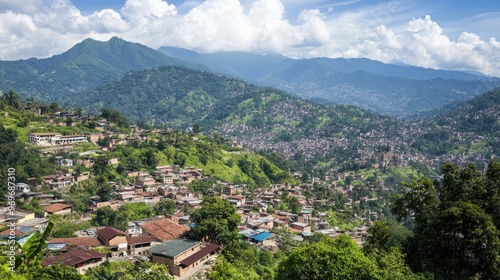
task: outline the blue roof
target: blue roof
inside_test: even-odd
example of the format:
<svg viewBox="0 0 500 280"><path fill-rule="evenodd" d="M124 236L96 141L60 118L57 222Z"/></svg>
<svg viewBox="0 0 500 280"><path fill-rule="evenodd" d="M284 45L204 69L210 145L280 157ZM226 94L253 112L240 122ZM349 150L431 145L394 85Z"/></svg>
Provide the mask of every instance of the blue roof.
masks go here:
<svg viewBox="0 0 500 280"><path fill-rule="evenodd" d="M272 235L270 232L263 232L259 234L252 237L252 239L258 242L261 242L268 238Z"/></svg>

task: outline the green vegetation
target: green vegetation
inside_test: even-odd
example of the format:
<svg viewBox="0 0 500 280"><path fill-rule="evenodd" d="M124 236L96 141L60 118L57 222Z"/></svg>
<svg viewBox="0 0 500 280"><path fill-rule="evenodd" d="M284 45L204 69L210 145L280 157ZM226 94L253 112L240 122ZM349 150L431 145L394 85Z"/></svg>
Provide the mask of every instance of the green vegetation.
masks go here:
<svg viewBox="0 0 500 280"><path fill-rule="evenodd" d="M470 164L465 169L460 169L456 166L448 163L444 164L442 169L444 178L442 182L434 182L426 177L422 177L404 185L407 191L396 197L393 209L394 213L413 226L413 235L408 240L404 247L408 262L414 271L430 272L434 273L435 279L495 279L500 277L500 248L499 213L500 198L498 188L500 173L500 161L491 161L486 174L482 174L474 165Z"/></svg>
<svg viewBox="0 0 500 280"><path fill-rule="evenodd" d="M129 71L149 68L162 65L178 65L189 66L189 64L170 57L140 44L126 42L114 36L108 42L101 42L91 39L87 39L61 54L48 58L40 59L32 58L27 60L11 61L0 61L0 89L11 89L22 93L24 97L30 96L38 100L56 100L61 103L69 99L79 99L74 96L86 89L93 88L100 84L111 80Z"/></svg>
<svg viewBox="0 0 500 280"><path fill-rule="evenodd" d="M375 261L364 255L363 251L359 247L351 238L345 235L342 235L334 240L327 236L323 236L319 242L310 245L302 246L292 252L289 256L279 263L276 279L316 279L320 280L335 279L418 279L425 279L413 274L403 263L402 254L392 256L400 259L387 262L393 267L385 267L380 265Z"/></svg>
<svg viewBox="0 0 500 280"><path fill-rule="evenodd" d="M189 233L190 237L199 240L203 239L207 241L229 246L235 246L239 239L238 231L238 227L241 222L241 217L236 213L236 209L226 200L223 200L218 197L205 197L201 208L195 210L190 216L191 220L195 225Z"/></svg>

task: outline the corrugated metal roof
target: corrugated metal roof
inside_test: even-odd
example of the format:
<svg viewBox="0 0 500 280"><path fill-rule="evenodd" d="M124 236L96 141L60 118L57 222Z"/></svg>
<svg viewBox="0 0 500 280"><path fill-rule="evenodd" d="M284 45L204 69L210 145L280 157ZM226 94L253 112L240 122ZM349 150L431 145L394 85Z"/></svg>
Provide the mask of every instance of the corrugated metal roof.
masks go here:
<svg viewBox="0 0 500 280"><path fill-rule="evenodd" d="M208 243L205 247L188 257L180 262L181 265L185 266L189 266L194 263L213 252L218 249L220 245L213 243Z"/></svg>
<svg viewBox="0 0 500 280"><path fill-rule="evenodd" d="M47 247L49 250L54 251L59 251L65 247L67 245L65 244L48 244Z"/></svg>
<svg viewBox="0 0 500 280"><path fill-rule="evenodd" d="M252 239L258 242L261 242L270 237L271 237L272 234L269 232L265 232L261 233L252 237Z"/></svg>
<svg viewBox="0 0 500 280"><path fill-rule="evenodd" d="M173 258L187 250L188 250L201 243L199 241L183 239L176 239L171 241L154 247L148 250L150 252L155 254L162 255L168 257Z"/></svg>

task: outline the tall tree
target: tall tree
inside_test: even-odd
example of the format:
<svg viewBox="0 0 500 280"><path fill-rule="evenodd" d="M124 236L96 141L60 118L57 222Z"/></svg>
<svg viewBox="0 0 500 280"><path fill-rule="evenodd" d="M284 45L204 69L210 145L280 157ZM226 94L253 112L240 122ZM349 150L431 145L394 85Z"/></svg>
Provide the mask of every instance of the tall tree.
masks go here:
<svg viewBox="0 0 500 280"><path fill-rule="evenodd" d="M236 213L236 209L229 202L218 197L205 197L200 209L195 210L190 216L195 226L190 232L190 236L197 239L203 239L212 242L224 245L232 244L239 240L238 227L241 221L241 217Z"/></svg>
<svg viewBox="0 0 500 280"><path fill-rule="evenodd" d="M345 235L342 235L335 240L325 235L320 242L305 246L302 246L293 251L288 257L279 264L277 273L276 280L295 279L300 280L304 279L312 280L361 279L382 279L380 271L375 262L366 257L355 242Z"/></svg>
<svg viewBox="0 0 500 280"><path fill-rule="evenodd" d="M416 223L413 236L408 239L405 248L407 255L407 260L415 271L429 271L435 274L435 279L500 279L500 232L493 221L491 209L491 199L487 194L499 171L497 164L491 161L484 181L483 174L471 165L461 169L451 163L445 163L442 170L443 180L438 184L433 184L428 178L420 178L407 185L406 192L395 200L393 210L400 218L413 219Z"/></svg>

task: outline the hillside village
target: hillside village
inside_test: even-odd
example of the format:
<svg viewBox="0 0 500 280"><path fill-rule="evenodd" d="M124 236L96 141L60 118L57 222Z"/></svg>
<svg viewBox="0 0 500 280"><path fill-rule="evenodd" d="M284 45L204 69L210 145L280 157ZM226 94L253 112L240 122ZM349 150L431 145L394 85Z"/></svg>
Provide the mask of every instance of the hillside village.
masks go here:
<svg viewBox="0 0 500 280"><path fill-rule="evenodd" d="M223 135L232 138L234 142L254 151L269 150L283 154L288 159L292 159L299 151L308 161L318 157L333 159L338 167L354 163L360 166L370 166L374 168L393 167L404 167L409 166L411 162L417 162L423 165L437 169L442 162L452 162L460 166L464 165L469 162L487 162L495 157L491 147L488 154L484 150L466 151L459 153L443 153L433 156L426 155L414 147L417 141L426 137L433 132L433 125L423 125L424 121L389 123L383 118L373 118L368 130L360 126L344 126L339 133L330 133L328 127L320 123L308 123L306 127L297 126L293 129L287 128L287 123L297 122L301 118L312 118L311 112L299 106L293 106L289 103L278 102L261 113L269 119L278 118L287 121L273 123L273 126L254 126L243 123L225 123L219 128ZM442 127L448 138L463 144L467 144L475 146L486 146L499 140L498 136L479 136L475 133L469 132L462 132L452 125L447 125ZM286 137L278 138L276 131L283 131ZM350 151L348 157L338 156L346 150ZM315 112L315 113L327 115L327 112ZM329 175L335 176L334 169ZM306 133L307 137L300 137ZM486 114L492 112L482 112Z"/></svg>
<svg viewBox="0 0 500 280"><path fill-rule="evenodd" d="M149 208L162 201L172 201L176 207L172 214L127 221L128 229L122 230L107 226L94 227L74 232L79 237L48 239L48 249L54 253L42 262L46 266L58 262L74 267L81 273L108 260L128 258L140 260L147 258L154 262L168 263L172 275L183 276L191 269L201 265L222 249L219 245L184 239L192 226L189 213L202 205L203 194L192 190L189 186L193 181L209 181L211 177L204 175L204 170L191 167L181 167L177 165L158 166L151 172L144 170L126 170L127 183L107 182L112 189L108 200L94 195L88 200L84 211L74 209L73 205L67 201L69 189L94 178L92 169L97 159L118 145L127 145L152 140L152 135L168 135L169 130L132 128L132 133L122 133L114 129L115 125L104 118L88 118L59 112L50 116L48 121L55 128L72 126L89 122L97 122L94 132L65 135L56 131L38 132L29 132L26 136L27 143L38 148L41 154L52 158L56 172L39 178L29 178L26 183L17 183L15 197L19 204L31 204L34 200L43 208L42 213L18 209L11 214L5 206L1 214L3 226L15 222L15 240L23 240L36 231L43 231L53 216L69 216L80 215L84 221L100 209L108 207L116 211L125 204L145 203ZM242 241L276 252L280 248L283 231L297 244L319 232L334 237L346 232L361 246L368 235L366 226L377 219L378 214L368 209L358 218L359 226L346 230L327 222L327 213L315 209L315 205L336 205L328 199L316 200L303 192L310 192L313 187L309 182L297 185L285 184L275 184L249 189L246 184L237 184L218 180L205 193L217 196L234 206L241 218L239 231ZM337 186L349 173L343 173L331 182L330 189L346 198L345 206L349 207L361 201L352 199L352 186ZM73 148L84 142L100 149L77 152ZM177 252L190 250L193 254L167 255L161 253L173 249ZM119 163L118 158L110 158L107 164L116 168ZM8 229L0 233L0 238L9 238L12 230ZM78 164L91 171L79 172L72 171ZM284 200L293 202L291 209L282 206ZM29 111L42 113L39 107L30 107ZM300 179L300 171L293 175ZM72 118L72 123L61 120ZM53 156L62 153L67 156ZM99 253L96 248L106 253Z"/></svg>
<svg viewBox="0 0 500 280"><path fill-rule="evenodd" d="M402 187L400 179L407 179L422 171L417 164L436 169L444 160L463 165L472 159L486 162L494 158L494 153L471 153L445 154L431 158L410 147L413 139L418 139L431 131L410 123L403 129L390 128L365 131L355 127L344 127L341 133L326 138L321 126L310 129L307 137L276 142L277 133L245 125L225 124L221 130L223 135L233 135L237 131L241 132L231 139L203 134L193 126L180 131L165 127L158 128L126 124L111 110L100 116L86 116L81 112L57 111L41 105L21 106L22 111L35 120L19 126L27 131L23 138L27 145L49 161L55 172L16 183L14 199L19 207L13 211L7 207L0 208L0 237L5 244L10 238L22 243L37 232L42 232L54 221L65 221L76 226L47 240L47 252L41 264L46 267L57 263L74 268L81 274L104 263L123 261L167 264L169 273L180 279L187 279L210 268L224 249L223 244L191 239L190 234L196 226L190 215L203 207L204 197L217 197L231 205L239 217L238 234L240 242L259 249L275 253L312 242L323 234L335 238L345 234L361 248L371 235L369 230L375 222L388 214L389 197ZM286 159L295 159L299 153L307 161L315 161L319 157L332 159L335 164L327 167L327 171L320 175L302 170L285 170L291 177L276 175L270 165L260 160L260 167L268 173L269 181L250 180L251 171L243 174L250 176L246 183L221 179L210 162L214 158L220 158L215 149L228 157L224 161L227 168L249 168L251 161L247 157L255 153L245 151L243 147L256 151L265 150L282 153ZM459 141L479 145L491 139L461 133L449 127L449 133ZM120 217L121 225L96 222L107 214L129 211L140 218ZM191 159L177 157L176 151L194 149L197 160L208 168L188 165ZM173 152L167 160L143 147L170 146ZM295 108L285 108L278 112L293 121ZM130 151L144 149L139 156L131 156ZM107 179L111 173L116 180ZM231 155L244 157L237 160ZM100 189L91 191L97 185Z"/></svg>

